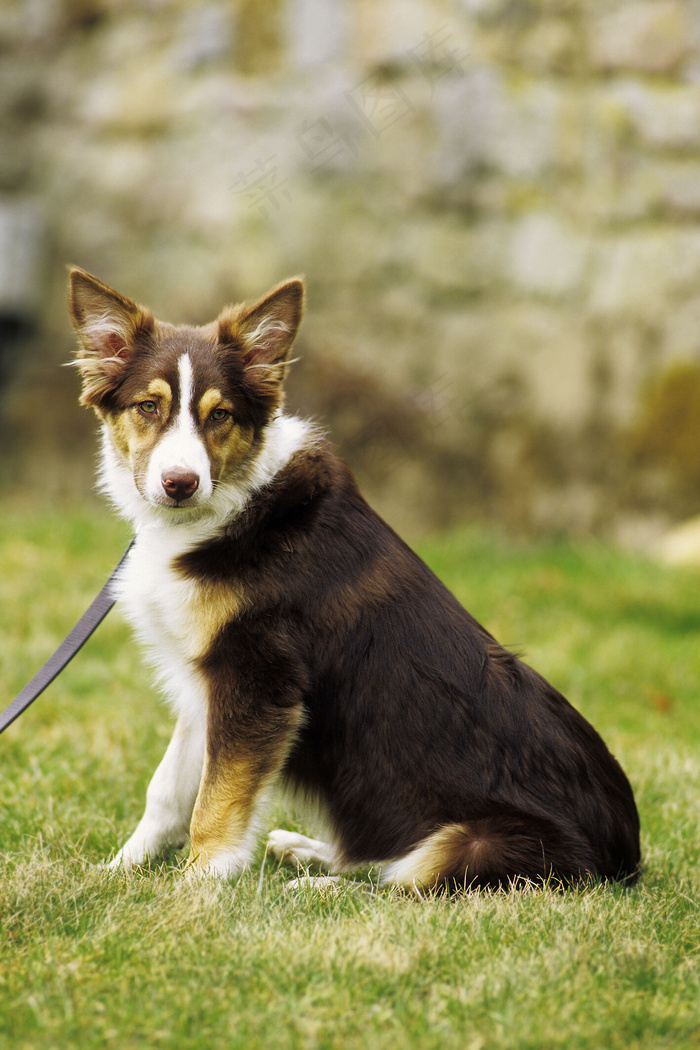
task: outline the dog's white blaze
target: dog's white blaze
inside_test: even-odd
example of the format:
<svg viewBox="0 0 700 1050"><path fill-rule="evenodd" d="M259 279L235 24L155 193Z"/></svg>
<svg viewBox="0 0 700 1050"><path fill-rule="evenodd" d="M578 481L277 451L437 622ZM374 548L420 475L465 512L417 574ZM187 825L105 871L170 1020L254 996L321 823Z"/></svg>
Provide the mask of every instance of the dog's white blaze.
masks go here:
<svg viewBox="0 0 700 1050"><path fill-rule="evenodd" d="M164 497L162 482L163 473L172 469L192 471L199 478L199 487L190 501L191 505L196 505L210 498L213 489L208 456L204 444L197 433L192 404L193 380L192 364L188 354L182 354L178 363L180 394L177 416L156 446L151 455L146 475L145 489L148 499L154 502L162 502Z"/></svg>

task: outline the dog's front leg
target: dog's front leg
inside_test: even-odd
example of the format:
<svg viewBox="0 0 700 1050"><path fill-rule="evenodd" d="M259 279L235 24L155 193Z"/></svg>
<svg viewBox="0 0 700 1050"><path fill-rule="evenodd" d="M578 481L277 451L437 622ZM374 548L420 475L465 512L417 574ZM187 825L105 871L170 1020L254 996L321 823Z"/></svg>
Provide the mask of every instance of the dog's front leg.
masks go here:
<svg viewBox="0 0 700 1050"><path fill-rule="evenodd" d="M142 864L154 858L166 848L182 846L186 840L193 809L202 774L206 732L203 718L200 724L181 715L167 749L149 784L145 812L134 832L108 866L112 868L125 867Z"/></svg>
<svg viewBox="0 0 700 1050"><path fill-rule="evenodd" d="M301 705L287 708L271 708L264 712L257 711L254 720L242 719L230 733L220 726L210 723L203 774L192 817L190 832L191 851L190 868L192 872L226 876L238 874L248 866L252 857L257 832L256 813L285 761L301 719Z"/></svg>

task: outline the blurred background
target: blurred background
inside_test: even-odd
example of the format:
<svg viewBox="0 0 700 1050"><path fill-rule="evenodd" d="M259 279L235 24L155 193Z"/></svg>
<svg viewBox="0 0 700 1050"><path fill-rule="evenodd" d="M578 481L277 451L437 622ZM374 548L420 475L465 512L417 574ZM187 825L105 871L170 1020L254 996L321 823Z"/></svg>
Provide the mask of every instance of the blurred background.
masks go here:
<svg viewBox="0 0 700 1050"><path fill-rule="evenodd" d="M358 475L369 498L392 524L410 534L467 521L495 522L521 534L601 535L641 547L652 542L672 523L700 512L700 0L208 0L195 4L182 0L3 0L0 17L0 484L7 498L20 492L36 502L92 498L95 420L77 405L77 375L61 366L74 346L65 301L65 264L77 263L171 322L208 322L226 302L260 295L287 275L306 274L309 301L289 393L291 408L320 418Z"/></svg>

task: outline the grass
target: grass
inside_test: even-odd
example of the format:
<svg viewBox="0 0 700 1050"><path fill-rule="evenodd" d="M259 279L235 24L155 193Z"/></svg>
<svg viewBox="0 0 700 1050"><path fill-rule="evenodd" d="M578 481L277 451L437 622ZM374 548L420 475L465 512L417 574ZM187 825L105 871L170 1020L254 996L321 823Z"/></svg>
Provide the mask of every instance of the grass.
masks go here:
<svg viewBox="0 0 700 1050"><path fill-rule="evenodd" d="M646 873L633 892L594 886L565 893L477 894L416 903L356 882L336 891L284 893L289 874L259 854L253 870L236 882L190 884L182 879L176 855L146 871L108 876L93 865L120 845L141 814L147 782L167 743L169 727L125 626L113 614L54 685L0 740L0 1046L11 1050L67 1047L286 1048L554 1048L604 1050L700 1046L700 828L700 723L697 700L700 666L698 577L663 569L596 545L533 547L466 531L423 544L420 551L478 618L555 682L600 729L633 781L641 813ZM123 526L100 512L18 514L6 508L0 516L0 673L7 702L55 647L101 585L128 539ZM268 826L295 818L277 809Z"/></svg>

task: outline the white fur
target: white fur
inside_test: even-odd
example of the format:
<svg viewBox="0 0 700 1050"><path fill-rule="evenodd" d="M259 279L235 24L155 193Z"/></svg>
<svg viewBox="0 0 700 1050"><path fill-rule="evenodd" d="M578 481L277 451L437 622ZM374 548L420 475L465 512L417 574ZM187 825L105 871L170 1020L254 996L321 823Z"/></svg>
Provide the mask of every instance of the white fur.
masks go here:
<svg viewBox="0 0 700 1050"><path fill-rule="evenodd" d="M128 867L154 859L166 846L179 847L186 841L194 805L201 778L205 745L206 723L204 706L200 706L191 722L184 716L179 720L169 745L148 787L145 812L135 831L110 863L109 868Z"/></svg>
<svg viewBox="0 0 700 1050"><path fill-rule="evenodd" d="M101 461L99 485L121 515L133 522L136 527L153 526L166 529L176 527L183 543L183 550L212 538L226 522L236 517L244 510L252 495L273 480L295 453L315 440L315 429L311 424L296 417L279 414L266 427L262 444L253 457L242 465L239 477L216 484L209 499L192 507L174 508L152 503L144 498L136 486L130 466L113 445L107 424L103 425L101 436Z"/></svg>
<svg viewBox="0 0 700 1050"><path fill-rule="evenodd" d="M197 875L212 876L223 878L236 876L245 870L251 863L257 838L257 828L250 825L242 842L234 849L216 854L207 858L206 867L200 867L193 869Z"/></svg>
<svg viewBox="0 0 700 1050"><path fill-rule="evenodd" d="M310 865L321 867L331 873L330 877L311 877L307 874L302 878L294 880L288 884L287 889L303 887L322 889L334 882L338 882L342 874L352 870L340 861L338 853L333 844L281 829L270 831L267 841L267 851L278 860L296 864L298 868ZM403 887L412 891L420 896L425 891L420 881L425 872L431 870L430 865L434 858L435 842L444 834L442 830L429 837L405 855L392 861L384 862L380 860L362 865L375 868L379 875L379 885Z"/></svg>
<svg viewBox="0 0 700 1050"><path fill-rule="evenodd" d="M264 315L253 329L245 333L246 343L250 346L260 347L266 349L271 347L282 336L290 332L289 325L280 319L268 315Z"/></svg>
<svg viewBox="0 0 700 1050"><path fill-rule="evenodd" d="M323 841L309 838L304 835L280 829L270 831L267 842L267 849L279 860L288 860L294 862L298 865L311 864L322 866L337 872L341 869L335 850Z"/></svg>
<svg viewBox="0 0 700 1050"><path fill-rule="evenodd" d="M166 752L149 785L145 812L135 831L113 860L111 866L129 866L150 860L167 845L180 846L186 839L203 768L207 719L207 692L205 683L191 661L195 654L191 648L192 623L196 602L195 586L175 576L171 569L172 557L183 549L175 530L146 526L140 532L114 588L121 609L133 626L168 700L179 717L175 732Z"/></svg>
<svg viewBox="0 0 700 1050"><path fill-rule="evenodd" d="M130 326L128 318L120 314L116 314L112 308L106 308L102 311L88 316L79 329L81 337L90 345L100 346L107 343L116 337L126 343L130 335ZM103 356L102 362L109 361L123 366L123 359L117 356L107 358ZM74 362L79 365L80 361Z"/></svg>
<svg viewBox="0 0 700 1050"><path fill-rule="evenodd" d="M420 894L423 889L420 882L421 876L425 877L425 873L431 871L431 866L435 857L435 846L444 834L444 829L440 829L426 838L405 855L381 866L381 885L391 885L409 888Z"/></svg>
<svg viewBox="0 0 700 1050"><path fill-rule="evenodd" d="M340 876L312 876L306 873L302 876L288 881L285 885L284 892L288 893L298 890L309 890L319 893L323 893L331 890L336 891L342 888L352 886L347 880L344 884Z"/></svg>
<svg viewBox="0 0 700 1050"><path fill-rule="evenodd" d="M193 378L190 357L184 354L180 360L181 403L175 425L155 448L148 470L144 498L135 484L129 465L113 445L107 425L103 426L101 484L121 513L137 525L136 541L115 585L115 594L126 617L134 627L170 703L178 717L175 733L148 789L146 809L138 827L113 860L111 867L147 862L168 844L181 845L188 830L204 764L207 716L207 685L194 664L204 642L198 631L198 611L202 598L197 584L183 579L172 570L175 557L216 536L224 525L243 511L252 495L267 484L314 435L309 425L296 418L279 415L267 426L261 446L236 479L213 486L204 447L197 435L190 405ZM200 478L197 504L190 509L161 506L157 497L163 469L176 466L195 470ZM253 822L242 842L227 854L209 858L208 870L218 875L240 872L250 862L256 830Z"/></svg>
<svg viewBox="0 0 700 1050"><path fill-rule="evenodd" d="M242 838L234 847L223 850L207 857L206 867L200 866L197 873L222 877L238 875L249 866L252 861L260 830L260 817L264 811L269 797L269 784L261 789L255 801L254 811L245 833Z"/></svg>
<svg viewBox="0 0 700 1050"><path fill-rule="evenodd" d="M266 428L262 443L233 479L213 485L204 445L198 436L190 402L194 379L191 360L185 353L179 360L181 399L175 422L152 452L142 496L128 464L112 443L108 426L103 425L101 484L116 506L137 528L137 539L115 585L115 593L128 620L132 623L178 720L173 737L148 787L145 813L134 832L111 862L111 868L148 862L167 846L180 846L186 839L205 763L207 723L207 686L195 663L208 639L200 635L199 614L203 597L197 584L176 574L172 565L178 556L215 537L225 525L244 510L252 495L273 480L295 453L315 440L315 431L303 420L279 414ZM301 864L317 864L339 873L345 870L327 823L328 842L281 830L271 831L267 846L274 856ZM265 785L257 797L254 817L237 845L210 857L195 870L219 876L235 875L250 864L257 835L257 816L272 784ZM380 883L412 886L436 845L430 837L408 854L384 865ZM201 480L191 506L177 508L162 504L162 471L176 467L193 470ZM336 877L305 878L290 882L290 887L310 886L319 889L337 885ZM309 801L322 819L325 813L317 801L295 797L294 802Z"/></svg>
<svg viewBox="0 0 700 1050"><path fill-rule="evenodd" d="M201 506L211 497L213 487L209 462L205 446L198 434L192 412L193 369L189 355L184 353L179 359L178 368L180 383L180 402L177 417L156 446L150 458L145 480L145 495L152 504L168 503L162 484L163 473L174 468L191 471L198 477L198 488L188 502L193 506Z"/></svg>

